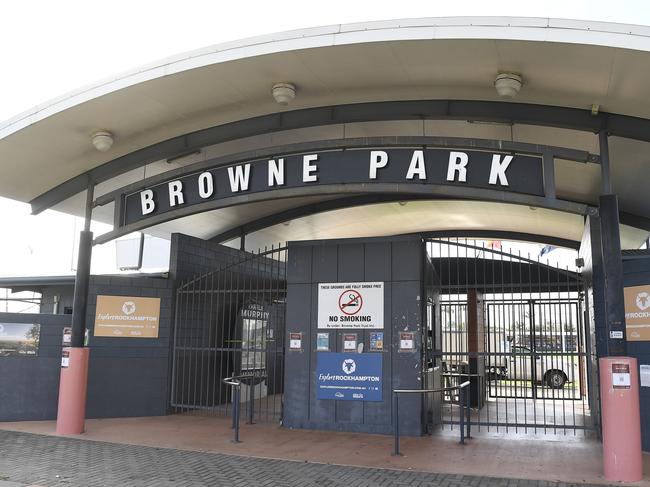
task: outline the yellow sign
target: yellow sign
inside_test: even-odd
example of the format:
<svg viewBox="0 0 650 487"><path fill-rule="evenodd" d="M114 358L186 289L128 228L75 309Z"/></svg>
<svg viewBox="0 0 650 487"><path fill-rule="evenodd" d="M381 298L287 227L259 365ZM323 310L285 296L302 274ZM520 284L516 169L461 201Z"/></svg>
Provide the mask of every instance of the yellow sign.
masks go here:
<svg viewBox="0 0 650 487"><path fill-rule="evenodd" d="M160 298L150 298L126 296L110 296L98 295L97 300L94 333L95 337L126 337L157 338L159 332Z"/></svg>
<svg viewBox="0 0 650 487"><path fill-rule="evenodd" d="M642 286L627 287L624 289L626 332L628 341L650 341L650 285L644 285Z"/></svg>

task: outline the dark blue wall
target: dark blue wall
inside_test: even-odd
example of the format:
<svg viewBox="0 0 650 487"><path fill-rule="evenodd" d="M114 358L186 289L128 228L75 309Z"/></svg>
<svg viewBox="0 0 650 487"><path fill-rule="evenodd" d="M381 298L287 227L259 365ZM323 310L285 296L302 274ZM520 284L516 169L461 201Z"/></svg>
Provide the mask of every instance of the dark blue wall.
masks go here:
<svg viewBox="0 0 650 487"><path fill-rule="evenodd" d="M393 432L391 390L395 388L422 388L421 336L423 323L423 269L424 247L421 239L407 238L394 238L289 243L287 278L288 283L286 333L284 416L283 425L287 427L378 433L389 433ZM316 351L318 282L383 281L385 293L384 302L383 402L366 402L323 400L316 400ZM407 435L419 435L423 433L422 401L420 396L410 396L400 400L400 431ZM358 340L368 347L370 330L330 330L330 346L333 352L342 352L342 334L352 332L358 333ZM416 350L408 353L396 353L398 331L411 331L415 334ZM290 351L288 345L289 335L293 332L301 332L303 337L303 351Z"/></svg>
<svg viewBox="0 0 650 487"><path fill-rule="evenodd" d="M142 416L167 415L169 371L169 354L172 319L171 311L172 301L171 285L168 279L133 277L119 277L93 276L89 289L88 320L90 353L87 408L87 418ZM133 338L95 337L93 332L97 295L110 295L152 297L160 297L161 303L158 338Z"/></svg>
<svg viewBox="0 0 650 487"><path fill-rule="evenodd" d="M40 332L39 354L35 357L0 357L0 421L37 420L56 418L61 354L62 331L64 326L70 326L70 315L34 315L22 314L11 316L5 315L0 318L0 322L31 323L41 323Z"/></svg>
<svg viewBox="0 0 650 487"><path fill-rule="evenodd" d="M241 251L177 233L172 238L169 279L137 276L91 276L87 320L90 337L90 353L87 410L87 417L91 418L164 415L168 413L171 366L171 348L173 325L173 302L176 280L213 270L225 262L231 262L243 255ZM47 420L56 418L63 328L69 325L70 315L41 315L41 339L38 357L0 357L0 421ZM161 297L159 338L128 338L94 337L93 332L97 294L154 297ZM52 312L52 295L61 295L60 313L71 303L73 287L64 288L43 288L45 300L44 311ZM15 319L31 320L31 316L23 315Z"/></svg>
<svg viewBox="0 0 650 487"><path fill-rule="evenodd" d="M623 259L624 284L626 287L631 286L650 285L650 255L643 258L636 256ZM640 387L640 394L641 427L643 448L644 451L650 451L650 388L646 387ZM628 341L628 355L636 358L639 364L650 364L650 342L640 342Z"/></svg>

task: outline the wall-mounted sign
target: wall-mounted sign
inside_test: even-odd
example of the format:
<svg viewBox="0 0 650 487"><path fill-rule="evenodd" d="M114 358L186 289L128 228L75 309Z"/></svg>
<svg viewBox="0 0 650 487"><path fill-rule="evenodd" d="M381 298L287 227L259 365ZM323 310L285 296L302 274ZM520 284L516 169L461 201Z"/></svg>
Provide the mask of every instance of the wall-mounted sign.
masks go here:
<svg viewBox="0 0 650 487"><path fill-rule="evenodd" d="M642 286L625 287L624 292L626 331L626 337L628 341L650 341L650 285L644 285Z"/></svg>
<svg viewBox="0 0 650 487"><path fill-rule="evenodd" d="M150 298L127 296L113 296L97 295L97 301L94 330L94 337L122 337L157 338L159 333L160 298Z"/></svg>
<svg viewBox="0 0 650 487"><path fill-rule="evenodd" d="M343 337L343 349L344 351L353 352L357 350L357 336L356 332L351 334L344 334Z"/></svg>
<svg viewBox="0 0 650 487"><path fill-rule="evenodd" d="M70 348L65 346L62 350L61 363L61 367L64 368L68 368L70 363Z"/></svg>
<svg viewBox="0 0 650 487"><path fill-rule="evenodd" d="M399 351L410 351L414 350L414 332L399 332L400 339L399 344Z"/></svg>
<svg viewBox="0 0 650 487"><path fill-rule="evenodd" d="M370 351L382 351L383 347L384 333L382 332L370 332L370 348L369 346Z"/></svg>
<svg viewBox="0 0 650 487"><path fill-rule="evenodd" d="M40 337L40 324L8 323L0 323L0 357L7 356L38 356Z"/></svg>
<svg viewBox="0 0 650 487"><path fill-rule="evenodd" d="M317 399L327 399L357 401L382 401L382 354L360 353L333 353L317 352L316 395Z"/></svg>
<svg viewBox="0 0 650 487"><path fill-rule="evenodd" d="M630 389L631 384L630 369L629 364L622 364L612 363L612 387L615 389Z"/></svg>
<svg viewBox="0 0 650 487"><path fill-rule="evenodd" d="M321 333L317 333L317 351L328 351L330 350L329 343L329 334L328 332L325 332Z"/></svg>
<svg viewBox="0 0 650 487"><path fill-rule="evenodd" d="M319 283L318 300L318 328L323 329L357 328L362 329L380 329L384 327L384 282L355 282L353 283Z"/></svg>
<svg viewBox="0 0 650 487"><path fill-rule="evenodd" d="M494 189L540 196L544 195L542 157L510 153L416 147L412 148L353 149L320 151L309 154L297 154L258 160L227 166L212 166L191 174L167 180L140 191L124 195L123 211L119 216L120 226L126 225L173 210L240 195L300 187L357 183L366 185L391 183L404 184L451 185Z"/></svg>
<svg viewBox="0 0 650 487"><path fill-rule="evenodd" d="M72 328L70 327L65 327L63 328L62 339L62 345L66 346L70 346L72 341Z"/></svg>
<svg viewBox="0 0 650 487"><path fill-rule="evenodd" d="M289 334L289 346L290 350L302 350L302 333L298 333L294 332Z"/></svg>
<svg viewBox="0 0 650 487"><path fill-rule="evenodd" d="M650 387L650 365L646 364L642 364L639 366L640 370L640 386L643 387Z"/></svg>

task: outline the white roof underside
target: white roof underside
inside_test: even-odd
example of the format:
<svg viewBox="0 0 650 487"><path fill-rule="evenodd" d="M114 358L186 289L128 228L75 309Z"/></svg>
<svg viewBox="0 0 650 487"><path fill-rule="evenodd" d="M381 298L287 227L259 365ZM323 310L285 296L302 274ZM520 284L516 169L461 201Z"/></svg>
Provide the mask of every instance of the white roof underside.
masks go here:
<svg viewBox="0 0 650 487"><path fill-rule="evenodd" d="M191 131L284 110L373 101L427 99L457 99L499 101L492 83L498 71L522 72L525 84L515 101L587 109L596 103L604 111L650 119L650 27L536 18L447 18L403 20L330 26L278 34L213 46L171 58L77 91L0 124L0 195L26 202L73 177L124 154ZM335 236L378 235L442 229L510 229L579 240L582 229L581 217L545 210L533 212L526 207L480 202L414 202L407 205L373 205L307 217L251 235L256 242ZM533 126L486 125L461 121L391 121L318 127L272 134L221 144L203 151L199 159L292 142L373 135L428 135L511 140L577 148L599 153L595 134ZM650 144L614 137L610 142L613 184L622 211L650 217L650 200L647 196ZM164 236L176 230L206 238L263 216L319 200L303 198L219 210L159 225L151 233ZM598 165L556 161L558 196L595 205L601 184ZM98 186L98 194L175 166L161 162L137 169ZM298 97L288 108L279 107L269 94L273 82L290 81L298 85ZM99 153L91 146L89 136L99 128L114 132L117 141L108 153ZM648 233L625 228L622 234L624 247L637 247ZM63 211L80 214L85 195L80 195L57 206ZM97 209L93 218L112 222L111 207ZM344 218L345 225L335 226L332 221Z"/></svg>

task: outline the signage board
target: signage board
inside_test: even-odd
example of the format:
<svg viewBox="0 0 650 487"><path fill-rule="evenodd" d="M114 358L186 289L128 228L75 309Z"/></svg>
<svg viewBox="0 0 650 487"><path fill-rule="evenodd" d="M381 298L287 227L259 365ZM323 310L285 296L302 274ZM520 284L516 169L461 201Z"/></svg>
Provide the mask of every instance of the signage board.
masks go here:
<svg viewBox="0 0 650 487"><path fill-rule="evenodd" d="M356 351L357 349L357 336L356 332L351 334L344 334L343 337L343 347L344 351Z"/></svg>
<svg viewBox="0 0 650 487"><path fill-rule="evenodd" d="M99 337L157 338L159 333L160 298L151 298L127 296L116 296L98 295L96 309L94 331L94 336Z"/></svg>
<svg viewBox="0 0 650 487"><path fill-rule="evenodd" d="M242 195L275 191L282 189L329 185L352 184L448 185L481 188L540 196L544 195L542 156L490 151L414 147L410 148L354 148L342 150L328 150L241 162L233 165L207 165L200 171L168 179L141 190L123 195L122 213L117 216L121 227L174 210Z"/></svg>
<svg viewBox="0 0 650 487"><path fill-rule="evenodd" d="M415 349L414 342L414 332L400 332L399 351L411 351Z"/></svg>
<svg viewBox="0 0 650 487"><path fill-rule="evenodd" d="M355 282L351 283L319 283L318 300L318 329L339 329L346 328L369 329L382 329L384 325L384 282Z"/></svg>
<svg viewBox="0 0 650 487"><path fill-rule="evenodd" d="M318 333L317 336L317 351L328 351L330 350L329 343L329 335L328 331L323 333Z"/></svg>
<svg viewBox="0 0 650 487"><path fill-rule="evenodd" d="M290 350L301 350L302 348L302 333L298 332L294 332L289 334L289 346Z"/></svg>
<svg viewBox="0 0 650 487"><path fill-rule="evenodd" d="M650 341L650 285L643 285L641 286L625 287L624 292L625 313L626 327L626 337L628 341Z"/></svg>
<svg viewBox="0 0 650 487"><path fill-rule="evenodd" d="M384 333L382 332L371 332L370 335L370 348L369 346L370 351L382 351L383 347Z"/></svg>
<svg viewBox="0 0 650 487"><path fill-rule="evenodd" d="M640 386L643 387L650 387L650 365L646 364L642 364L639 366L640 370Z"/></svg>
<svg viewBox="0 0 650 487"><path fill-rule="evenodd" d="M61 364L61 368L68 368L70 363L70 347L64 347L62 349Z"/></svg>
<svg viewBox="0 0 650 487"><path fill-rule="evenodd" d="M40 337L40 324L10 323L0 323L0 357L7 356L38 356Z"/></svg>
<svg viewBox="0 0 650 487"><path fill-rule="evenodd" d="M382 365L382 354L370 353L339 353L317 352L316 386L316 399L378 402L382 401L382 384L383 380Z"/></svg>
<svg viewBox="0 0 650 487"><path fill-rule="evenodd" d="M612 363L612 387L615 389L630 389L631 384L630 369L629 364L622 364Z"/></svg>

